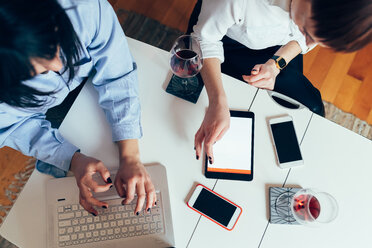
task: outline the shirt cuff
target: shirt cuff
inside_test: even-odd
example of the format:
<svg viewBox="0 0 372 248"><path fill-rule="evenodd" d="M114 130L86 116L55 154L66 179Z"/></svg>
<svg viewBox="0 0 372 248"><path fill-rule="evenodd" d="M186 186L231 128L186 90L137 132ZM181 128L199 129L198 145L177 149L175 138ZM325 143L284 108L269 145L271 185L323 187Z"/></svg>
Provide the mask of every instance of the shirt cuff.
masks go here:
<svg viewBox="0 0 372 248"><path fill-rule="evenodd" d="M120 141L121 140L134 139L138 139L142 137L143 135L142 128L140 122L138 122L134 124L122 124L112 125L112 138L114 142Z"/></svg>
<svg viewBox="0 0 372 248"><path fill-rule="evenodd" d="M298 34L295 38L294 40L298 43L301 49L301 54L305 54L310 50L306 43L306 38L302 34Z"/></svg>
<svg viewBox="0 0 372 248"><path fill-rule="evenodd" d="M73 156L76 152L80 151L80 149L68 142L63 142L60 146L58 150L53 157L53 164L48 163L40 160L38 160L36 164L36 168L41 172L58 178L61 177L65 177L70 168L71 162Z"/></svg>
<svg viewBox="0 0 372 248"><path fill-rule="evenodd" d="M305 43L299 42L297 41L301 48L301 54L305 54L311 50L306 44L306 41Z"/></svg>
<svg viewBox="0 0 372 248"><path fill-rule="evenodd" d="M223 48L222 41L220 41L216 43L212 43L201 41L200 44L202 52L203 58L203 59L208 58L218 58L222 64L224 61L224 52Z"/></svg>

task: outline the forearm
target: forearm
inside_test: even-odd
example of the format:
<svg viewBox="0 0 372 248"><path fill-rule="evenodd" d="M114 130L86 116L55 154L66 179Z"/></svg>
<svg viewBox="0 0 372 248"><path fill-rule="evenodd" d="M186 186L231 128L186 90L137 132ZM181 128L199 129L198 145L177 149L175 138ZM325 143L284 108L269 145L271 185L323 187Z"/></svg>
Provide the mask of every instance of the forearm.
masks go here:
<svg viewBox="0 0 372 248"><path fill-rule="evenodd" d="M302 52L301 48L297 41L290 41L290 42L280 48L275 54L276 55L284 58L287 63L287 64L299 54Z"/></svg>
<svg viewBox="0 0 372 248"><path fill-rule="evenodd" d="M130 139L126 140L122 140L117 142L118 147L119 151L119 155L120 161L139 161L140 159L139 147L138 143L138 139Z"/></svg>
<svg viewBox="0 0 372 248"><path fill-rule="evenodd" d="M209 104L215 104L227 101L225 91L224 92L221 76L221 71L220 60L217 58L206 58L208 59L204 59L203 66L201 73L207 92L209 100Z"/></svg>

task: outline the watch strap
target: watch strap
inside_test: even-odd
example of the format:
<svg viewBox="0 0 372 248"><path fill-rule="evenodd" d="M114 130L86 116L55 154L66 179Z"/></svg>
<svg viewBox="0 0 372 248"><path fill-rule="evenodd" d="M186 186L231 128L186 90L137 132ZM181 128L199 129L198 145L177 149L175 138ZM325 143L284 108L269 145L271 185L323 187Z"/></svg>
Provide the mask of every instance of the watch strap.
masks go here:
<svg viewBox="0 0 372 248"><path fill-rule="evenodd" d="M280 70L284 69L287 65L287 64L284 58L280 56L274 55L270 58L274 60L276 65L279 70Z"/></svg>

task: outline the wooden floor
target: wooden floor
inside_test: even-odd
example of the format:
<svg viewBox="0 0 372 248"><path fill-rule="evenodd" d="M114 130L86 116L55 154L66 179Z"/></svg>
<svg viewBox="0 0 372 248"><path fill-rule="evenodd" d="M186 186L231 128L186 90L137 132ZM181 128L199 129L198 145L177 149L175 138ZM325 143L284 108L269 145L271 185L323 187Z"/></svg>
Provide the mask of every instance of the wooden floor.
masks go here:
<svg viewBox="0 0 372 248"><path fill-rule="evenodd" d="M5 209L7 209L7 206L12 206L16 193L19 193L18 187L9 188L9 186L14 179L14 175L23 171L25 167L28 163L30 158L23 155L19 152L7 147L3 147L5 148L0 149L0 226L3 218L6 214ZM14 192L6 192L10 190ZM16 186L22 186L21 184Z"/></svg>
<svg viewBox="0 0 372 248"><path fill-rule="evenodd" d="M339 108L346 112L352 113L359 118L372 124L372 44L357 53L346 54L335 53L328 49L318 47L304 56L304 70L305 74L310 80L321 92L324 100L334 104ZM122 8L134 11L154 19L170 27L185 31L187 27L188 19L197 0L112 0L113 8Z"/></svg>
<svg viewBox="0 0 372 248"><path fill-rule="evenodd" d="M318 47L306 55L304 61L304 70L305 74L316 87L321 91L323 100L332 103L339 108L346 112L352 113L359 118L366 121L372 125L372 45L370 45L355 53L345 54L335 53L328 49Z"/></svg>

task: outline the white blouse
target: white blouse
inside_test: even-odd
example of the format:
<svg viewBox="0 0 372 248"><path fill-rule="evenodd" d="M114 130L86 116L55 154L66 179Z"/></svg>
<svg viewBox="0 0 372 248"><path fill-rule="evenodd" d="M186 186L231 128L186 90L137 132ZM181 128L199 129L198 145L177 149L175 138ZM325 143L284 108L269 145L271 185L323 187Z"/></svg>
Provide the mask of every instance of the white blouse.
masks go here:
<svg viewBox="0 0 372 248"><path fill-rule="evenodd" d="M306 39L297 26L290 17L289 10L290 0L203 0L201 11L197 23L193 28L193 35L199 40L204 58L210 58L217 57L221 62L225 61L221 39L226 35L230 38L246 46L251 49L259 50L278 45L284 45L293 40L297 41L301 48L303 54L310 50L306 44Z"/></svg>

